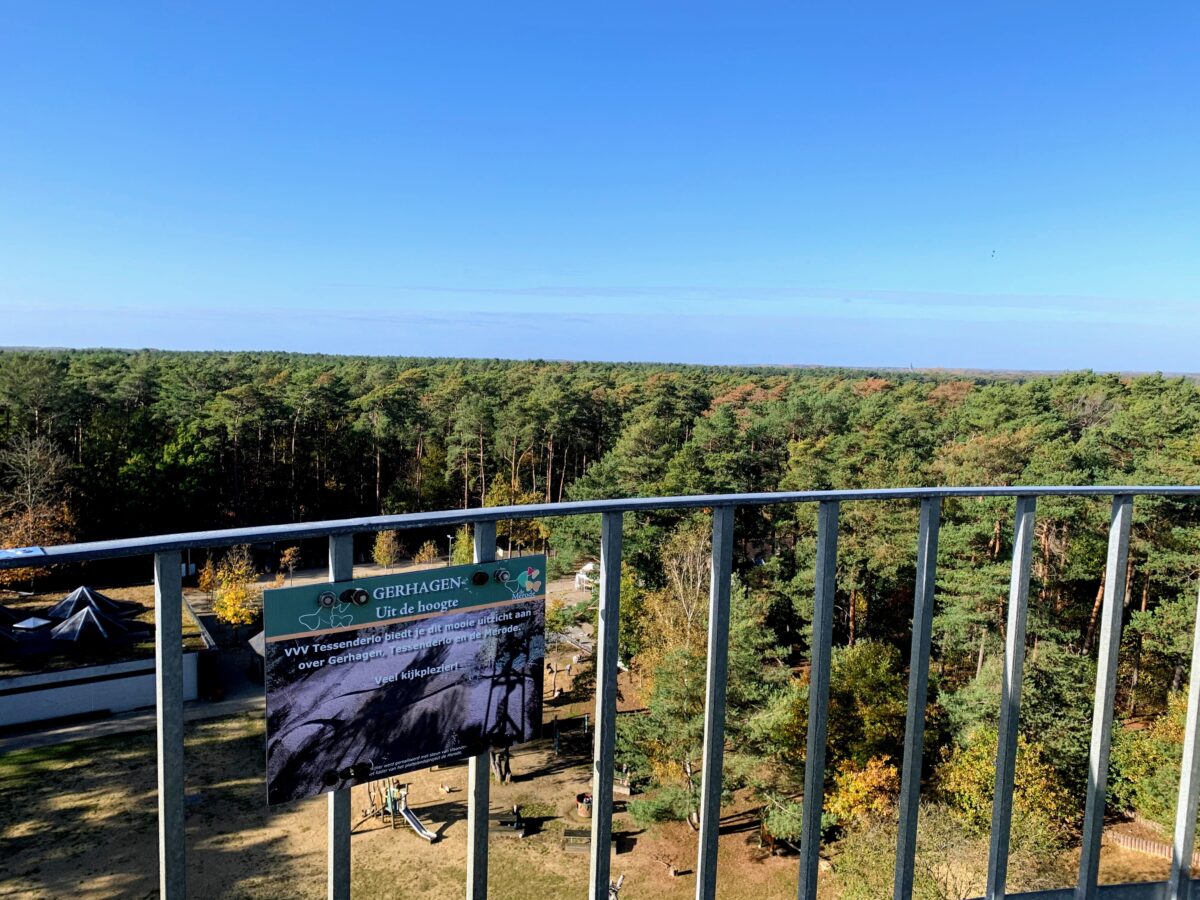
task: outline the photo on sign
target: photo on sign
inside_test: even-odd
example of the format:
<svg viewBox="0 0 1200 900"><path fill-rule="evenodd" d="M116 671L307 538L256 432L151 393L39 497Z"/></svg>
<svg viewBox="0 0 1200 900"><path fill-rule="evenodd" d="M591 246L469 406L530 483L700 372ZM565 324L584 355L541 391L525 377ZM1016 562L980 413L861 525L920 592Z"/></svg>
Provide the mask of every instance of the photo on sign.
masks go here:
<svg viewBox="0 0 1200 900"><path fill-rule="evenodd" d="M531 557L482 566L468 566L360 580L341 585L286 589L269 598L266 654L268 803L279 803L464 758L540 737L545 642L544 557ZM328 599L330 588L337 600L327 608Z"/></svg>

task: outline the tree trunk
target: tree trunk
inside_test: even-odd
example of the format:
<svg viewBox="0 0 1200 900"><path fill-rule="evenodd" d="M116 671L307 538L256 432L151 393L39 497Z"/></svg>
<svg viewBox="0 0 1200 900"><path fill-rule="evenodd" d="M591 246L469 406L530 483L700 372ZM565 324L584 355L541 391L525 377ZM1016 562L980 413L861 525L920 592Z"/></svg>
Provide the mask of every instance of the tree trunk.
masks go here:
<svg viewBox="0 0 1200 900"><path fill-rule="evenodd" d="M852 589L850 593L850 598L848 616L848 642L849 646L855 645L856 631L856 623L857 601L858 593L857 589Z"/></svg>
<svg viewBox="0 0 1200 900"><path fill-rule="evenodd" d="M486 473L484 453L484 437L481 429L479 437L479 454L480 476L480 506L483 507L485 503L486 491Z"/></svg>
<svg viewBox="0 0 1200 900"><path fill-rule="evenodd" d="M423 458L423 435L419 435L415 452L416 474L416 497L418 509L420 508L422 497L422 467L421 463Z"/></svg>
<svg viewBox="0 0 1200 900"><path fill-rule="evenodd" d="M981 629L979 648L977 657L976 678L979 678L982 672L985 657L986 635L986 629Z"/></svg>
<svg viewBox="0 0 1200 900"><path fill-rule="evenodd" d="M377 514L382 514L382 457L380 445L376 441L375 446L375 506Z"/></svg>
<svg viewBox="0 0 1200 900"><path fill-rule="evenodd" d="M1095 633L1096 627L1102 606L1106 582L1106 569L1102 574L1097 592L1089 619L1083 642L1083 651L1085 655L1090 652Z"/></svg>
<svg viewBox="0 0 1200 900"><path fill-rule="evenodd" d="M568 447L564 454L564 459L560 477L557 501L561 503L562 502L565 488L565 483L568 473L567 458L567 454L569 454L569 444Z"/></svg>

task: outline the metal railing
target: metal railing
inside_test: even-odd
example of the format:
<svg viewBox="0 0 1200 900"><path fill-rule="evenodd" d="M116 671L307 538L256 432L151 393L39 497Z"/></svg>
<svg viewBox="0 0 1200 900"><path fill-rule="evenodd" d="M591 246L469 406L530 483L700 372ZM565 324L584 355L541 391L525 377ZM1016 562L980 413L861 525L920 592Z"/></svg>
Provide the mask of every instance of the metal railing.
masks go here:
<svg viewBox="0 0 1200 900"><path fill-rule="evenodd" d="M642 498L483 508L200 532L44 548L35 556L0 557L0 570L154 554L160 893L171 900L185 897L183 686L181 659L181 551L253 543L329 538L329 580L352 579L354 533L473 524L475 562L495 560L497 521L599 514L601 518L600 601L597 639L590 900L607 900L609 895L617 682L616 678L623 520L624 513L711 508L713 524L702 779L696 886L697 900L716 898L734 518L735 508L808 503L818 504L815 589L798 892L800 900L816 898L822 809L840 505L845 502L915 500L920 502L912 634L893 899L909 900L913 889L938 541L942 501L947 498L1013 497L1016 507L986 900L1005 898L1034 525L1038 497L1112 497L1084 824L1076 887L1011 895L1032 900L1152 900L1187 900L1191 895L1190 865L1200 791L1200 677L1190 679L1175 834L1168 882L1097 886L1124 594L1134 496L1200 497L1200 487L1174 486L964 487L761 493ZM489 775L486 753L469 761L466 898L487 898ZM350 791L345 789L328 794L328 897L341 900L350 896ZM1191 671L1200 673L1200 618L1198 614Z"/></svg>

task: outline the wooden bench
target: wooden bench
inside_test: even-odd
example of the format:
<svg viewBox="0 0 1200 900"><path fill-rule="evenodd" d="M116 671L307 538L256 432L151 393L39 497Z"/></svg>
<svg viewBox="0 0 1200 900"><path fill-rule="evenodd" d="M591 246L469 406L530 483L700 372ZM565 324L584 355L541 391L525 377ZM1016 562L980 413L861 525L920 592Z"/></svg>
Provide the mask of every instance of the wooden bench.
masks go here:
<svg viewBox="0 0 1200 900"><path fill-rule="evenodd" d="M519 839L527 837L527 824L524 819L509 813L489 815L489 832L501 836L515 837Z"/></svg>
<svg viewBox="0 0 1200 900"><path fill-rule="evenodd" d="M570 852L589 853L591 844L591 831L588 829L565 829L563 835L560 846L565 851Z"/></svg>

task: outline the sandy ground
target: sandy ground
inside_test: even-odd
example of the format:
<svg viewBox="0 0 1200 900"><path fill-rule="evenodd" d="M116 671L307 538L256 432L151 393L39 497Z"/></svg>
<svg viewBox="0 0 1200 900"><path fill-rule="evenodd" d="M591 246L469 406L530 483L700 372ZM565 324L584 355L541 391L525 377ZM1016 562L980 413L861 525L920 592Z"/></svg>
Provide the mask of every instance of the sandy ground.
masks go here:
<svg viewBox="0 0 1200 900"><path fill-rule="evenodd" d="M5 862L0 877L0 897L149 897L156 893L154 736L139 734L16 753L0 758L0 832ZM267 810L264 798L261 721L248 716L194 724L188 731L188 895L198 897L323 897L326 847L324 798ZM491 839L491 894L499 898L585 897L589 857L561 849L563 829L588 826L574 815L574 795L588 788L588 767L583 754L556 757L548 740L514 755L512 785L492 785L492 807L495 813L520 803L540 823L539 831L523 840L498 835ZM352 844L355 897L443 898L460 894L465 874L465 766L415 773L409 800L423 823L441 839L430 846L407 828L396 829L375 818L359 823ZM691 875L669 876L666 863L691 869L696 838L684 825L667 825L647 834L621 813L615 817L616 848L612 872L627 875L623 897L692 897L695 889ZM796 861L766 858L757 850L752 817L730 814L721 843L722 897L790 897ZM351 805L357 822L367 802L365 788L355 788Z"/></svg>

